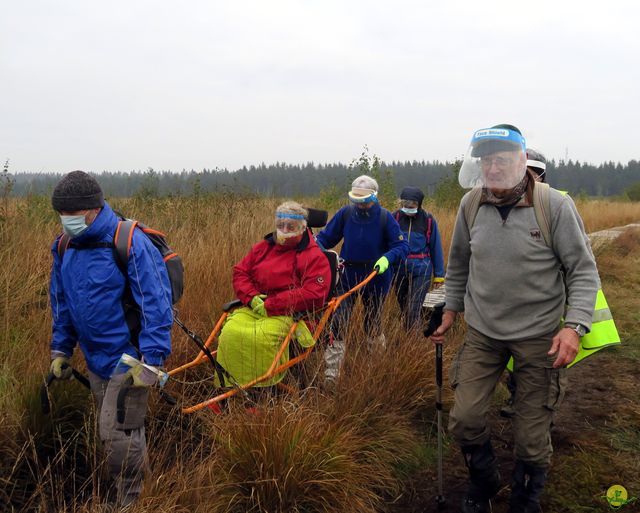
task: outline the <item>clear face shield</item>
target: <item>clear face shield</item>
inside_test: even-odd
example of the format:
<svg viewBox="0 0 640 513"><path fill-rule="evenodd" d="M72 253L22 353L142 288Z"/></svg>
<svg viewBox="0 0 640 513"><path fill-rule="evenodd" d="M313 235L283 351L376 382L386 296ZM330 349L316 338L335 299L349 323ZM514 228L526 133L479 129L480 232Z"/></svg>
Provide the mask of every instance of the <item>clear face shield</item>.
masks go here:
<svg viewBox="0 0 640 513"><path fill-rule="evenodd" d="M359 208L363 209L367 209L377 202L377 193L374 189L358 188L354 187L348 194L349 200Z"/></svg>
<svg viewBox="0 0 640 513"><path fill-rule="evenodd" d="M465 155L459 175L459 183L463 188L484 187L494 190L508 190L513 188L521 182L526 173L527 158L526 153L526 146L524 137L516 131L502 128L490 128L476 131L472 138L470 146Z"/></svg>
<svg viewBox="0 0 640 513"><path fill-rule="evenodd" d="M537 181L542 182L546 180L545 176L546 172L546 163L537 160L529 159L527 161L527 167L531 169L536 175Z"/></svg>
<svg viewBox="0 0 640 513"><path fill-rule="evenodd" d="M306 221L303 215L290 213L284 213L278 212L275 219L276 233L276 242L282 245L300 241L306 227Z"/></svg>

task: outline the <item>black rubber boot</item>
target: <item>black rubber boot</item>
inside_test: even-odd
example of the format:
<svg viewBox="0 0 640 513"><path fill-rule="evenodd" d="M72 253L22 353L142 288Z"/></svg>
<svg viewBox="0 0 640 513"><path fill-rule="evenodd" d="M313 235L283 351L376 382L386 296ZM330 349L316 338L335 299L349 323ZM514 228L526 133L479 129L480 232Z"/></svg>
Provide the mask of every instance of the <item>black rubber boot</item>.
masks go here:
<svg viewBox="0 0 640 513"><path fill-rule="evenodd" d="M463 446L462 451L470 476L468 491L463 501L461 509L462 513L489 513L491 510L490 499L496 495L501 486L499 473L497 467L497 461L490 440L481 445Z"/></svg>
<svg viewBox="0 0 640 513"><path fill-rule="evenodd" d="M525 463L521 461L516 461L512 481L509 513L541 513L540 501L540 497L543 491L547 475L547 467L537 466Z"/></svg>

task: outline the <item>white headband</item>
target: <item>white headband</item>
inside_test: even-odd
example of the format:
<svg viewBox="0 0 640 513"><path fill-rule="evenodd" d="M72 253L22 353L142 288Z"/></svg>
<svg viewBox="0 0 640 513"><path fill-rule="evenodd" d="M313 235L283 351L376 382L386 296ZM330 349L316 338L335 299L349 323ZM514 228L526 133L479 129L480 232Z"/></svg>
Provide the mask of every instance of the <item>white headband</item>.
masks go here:
<svg viewBox="0 0 640 513"><path fill-rule="evenodd" d="M527 160L527 166L541 169L546 170L546 164L543 162L536 160Z"/></svg>

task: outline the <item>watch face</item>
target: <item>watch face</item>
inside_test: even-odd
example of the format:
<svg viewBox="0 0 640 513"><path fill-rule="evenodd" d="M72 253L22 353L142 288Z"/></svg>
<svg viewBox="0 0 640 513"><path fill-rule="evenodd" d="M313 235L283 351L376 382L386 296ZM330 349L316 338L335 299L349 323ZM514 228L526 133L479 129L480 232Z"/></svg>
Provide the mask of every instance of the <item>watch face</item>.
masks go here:
<svg viewBox="0 0 640 513"><path fill-rule="evenodd" d="M580 325L578 325L577 327L576 325L575 331L578 333L579 337L583 337L586 333L586 330L584 326Z"/></svg>

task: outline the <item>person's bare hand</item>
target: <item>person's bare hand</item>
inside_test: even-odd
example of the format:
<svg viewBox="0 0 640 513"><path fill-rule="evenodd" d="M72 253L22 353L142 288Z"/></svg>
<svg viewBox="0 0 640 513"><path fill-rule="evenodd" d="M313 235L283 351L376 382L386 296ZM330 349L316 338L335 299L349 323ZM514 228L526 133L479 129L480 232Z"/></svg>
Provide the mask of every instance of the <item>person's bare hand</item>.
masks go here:
<svg viewBox="0 0 640 513"><path fill-rule="evenodd" d="M450 329L454 322L456 318L457 312L449 310L445 310L443 313L442 323L430 337L431 341L436 344L442 344L445 339L445 333Z"/></svg>
<svg viewBox="0 0 640 513"><path fill-rule="evenodd" d="M558 354L553 364L553 368L558 368L563 367L574 361L579 349L579 338L577 333L571 328L562 328L553 339L551 348L548 353L550 355Z"/></svg>

